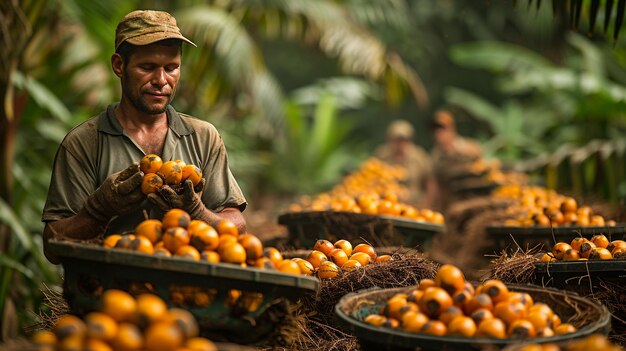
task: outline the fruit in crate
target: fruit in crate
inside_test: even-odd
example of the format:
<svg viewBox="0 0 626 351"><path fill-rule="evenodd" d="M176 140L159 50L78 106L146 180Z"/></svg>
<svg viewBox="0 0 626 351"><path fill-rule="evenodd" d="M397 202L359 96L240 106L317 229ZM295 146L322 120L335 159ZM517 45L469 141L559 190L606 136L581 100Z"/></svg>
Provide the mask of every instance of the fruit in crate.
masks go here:
<svg viewBox="0 0 626 351"><path fill-rule="evenodd" d="M106 351L129 350L160 350L164 351L185 350L196 350L217 351L216 345L209 340L198 336L199 330L197 322L190 312L175 308L168 309L165 303L160 297L150 294L141 294L135 298L129 294L120 290L111 289L103 293L99 310L88 313L83 319L73 315L62 315L56 321L52 330L44 330L38 331L32 335L31 340L40 350L99 350Z"/></svg>
<svg viewBox="0 0 626 351"><path fill-rule="evenodd" d="M534 301L529 294L511 291L504 283L498 280L488 280L475 288L466 281L460 269L451 265L443 265L436 274L435 279L422 279L415 288L404 293L396 293L388 299L378 312L365 317L363 321L368 324L411 332L441 336L449 335L470 338L511 338L522 339L545 336L572 333L576 331L575 327L568 323L561 323L560 319L548 305Z"/></svg>
<svg viewBox="0 0 626 351"><path fill-rule="evenodd" d="M293 212L310 211L328 211L362 213L372 215L382 215L400 217L417 221L439 224L444 224L444 216L439 212L428 209L419 209L402 202L408 196L408 190L400 183L406 176L406 171L403 167L389 165L377 159L373 158L364 162L360 169L349 175L329 192L319 194L313 198L304 197L297 203L292 204L289 210Z"/></svg>
<svg viewBox="0 0 626 351"><path fill-rule="evenodd" d="M598 234L589 239L581 237L575 238L569 243L559 242L554 245L551 252L547 252L542 255L541 262L569 261L592 260L601 260L626 259L626 241L618 240L611 241L603 234Z"/></svg>

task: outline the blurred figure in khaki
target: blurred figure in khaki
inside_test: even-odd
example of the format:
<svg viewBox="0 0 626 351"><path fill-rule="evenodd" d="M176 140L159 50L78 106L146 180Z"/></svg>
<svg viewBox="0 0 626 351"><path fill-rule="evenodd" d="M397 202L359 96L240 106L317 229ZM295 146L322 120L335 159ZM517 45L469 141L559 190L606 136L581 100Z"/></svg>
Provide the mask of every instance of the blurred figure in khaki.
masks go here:
<svg viewBox="0 0 626 351"><path fill-rule="evenodd" d="M401 166L406 169L407 175L403 185L407 187L409 191L409 195L407 199L402 199L410 204L419 207L430 207L435 193L435 181L433 175L433 169L430 157L426 151L413 143L414 130L411 124L404 120L396 120L390 124L387 130L387 142L379 147L375 152L374 156L387 163L392 165Z"/></svg>
<svg viewBox="0 0 626 351"><path fill-rule="evenodd" d="M435 117L433 123L435 145L431 153L434 169L434 173L437 183L436 187L437 191L436 198L437 202L434 207L441 210L445 208L450 201L450 190L451 176L456 173L468 170L471 164L482 158L482 150L479 144L475 141L471 139L462 137L457 134L456 125L454 118L450 112L445 110L440 110L435 113Z"/></svg>

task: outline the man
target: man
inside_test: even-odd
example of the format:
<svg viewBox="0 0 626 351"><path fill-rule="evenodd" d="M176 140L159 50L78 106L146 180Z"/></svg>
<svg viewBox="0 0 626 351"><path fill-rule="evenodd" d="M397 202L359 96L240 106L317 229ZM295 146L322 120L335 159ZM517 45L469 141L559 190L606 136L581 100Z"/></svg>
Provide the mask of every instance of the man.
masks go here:
<svg viewBox="0 0 626 351"><path fill-rule="evenodd" d="M433 124L435 145L432 151L432 157L434 168L434 173L436 177L439 191L437 195L438 204L436 209L444 209L447 205L450 199L448 194L450 185L450 176L456 172L467 170L472 163L478 160L482 157L482 149L478 143L470 139L461 137L457 133L455 122L451 112L444 110L440 110L435 113L435 118Z"/></svg>
<svg viewBox="0 0 626 351"><path fill-rule="evenodd" d="M429 155L420 147L413 143L414 130L411 124L404 120L396 120L390 124L387 130L387 143L379 147L375 152L375 156L385 162L392 165L399 165L406 169L407 173L407 177L403 184L407 186L409 193L409 197L404 200L415 206L424 207L430 207L435 186L434 179L432 175L432 164Z"/></svg>
<svg viewBox="0 0 626 351"><path fill-rule="evenodd" d="M50 238L88 239L107 233L119 233L132 230L144 218L143 211L156 218L171 208L182 208L194 218L213 224L224 218L234 222L241 232L245 232L246 226L242 213L247 203L229 168L226 150L219 134L211 124L177 112L170 106L181 75L182 43L194 44L182 35L173 17L164 11L134 11L125 16L117 26L115 40L115 52L111 58L113 72L121 79L122 93L120 101L111 105L103 112L71 130L60 145L55 159L51 183L42 219L45 223L44 236L45 243ZM159 193L146 197L141 190L142 174L137 163L145 154L158 154L165 161L179 159L200 167L204 179L194 188L190 181L185 182L183 194L179 195L168 186L164 186ZM47 257L56 264L54 257Z"/></svg>

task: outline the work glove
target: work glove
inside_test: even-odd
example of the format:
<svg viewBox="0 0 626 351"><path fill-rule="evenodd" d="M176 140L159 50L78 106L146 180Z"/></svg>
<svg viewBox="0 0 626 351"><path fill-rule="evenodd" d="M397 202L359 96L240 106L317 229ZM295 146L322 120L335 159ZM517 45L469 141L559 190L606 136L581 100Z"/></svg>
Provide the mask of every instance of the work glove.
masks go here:
<svg viewBox="0 0 626 351"><path fill-rule="evenodd" d="M188 179L184 181L182 194L179 194L167 184L162 186L158 193L152 193L148 195L148 199L158 208L162 211L166 212L173 208L178 208L185 211L193 218L198 218L204 211L205 207L201 199L206 180L203 178L194 188L193 183Z"/></svg>
<svg viewBox="0 0 626 351"><path fill-rule="evenodd" d="M90 216L103 223L108 223L112 217L128 213L139 208L145 197L141 189L142 177L138 163L134 163L123 171L115 173L106 178L99 188L87 199L84 208Z"/></svg>

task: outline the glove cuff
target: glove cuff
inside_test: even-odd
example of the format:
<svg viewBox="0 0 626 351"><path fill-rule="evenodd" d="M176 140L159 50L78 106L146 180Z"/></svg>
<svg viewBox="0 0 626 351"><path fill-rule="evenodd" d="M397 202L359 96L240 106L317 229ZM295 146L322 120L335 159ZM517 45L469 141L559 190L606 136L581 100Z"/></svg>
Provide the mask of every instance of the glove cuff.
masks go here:
<svg viewBox="0 0 626 351"><path fill-rule="evenodd" d="M105 205L104 207L97 198L97 195L93 195L89 197L85 203L84 208L85 211L88 215L97 220L97 221L106 225L110 221L113 216L108 213L105 209Z"/></svg>

